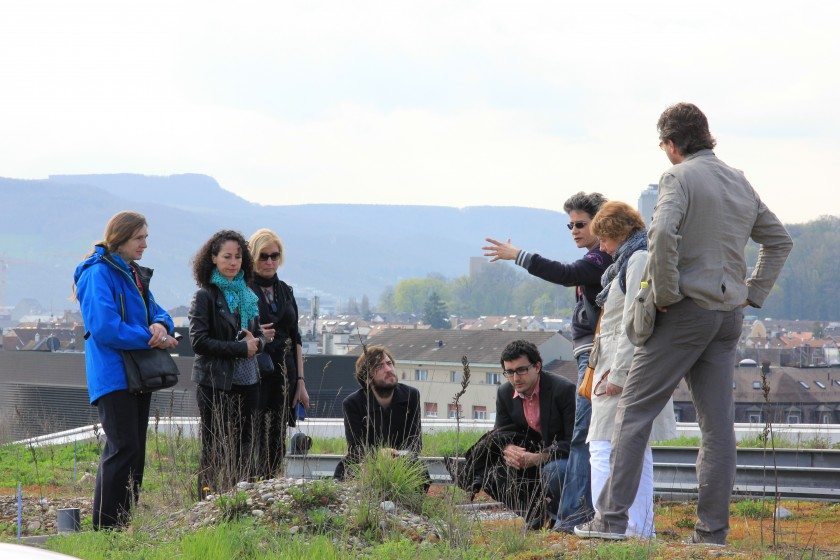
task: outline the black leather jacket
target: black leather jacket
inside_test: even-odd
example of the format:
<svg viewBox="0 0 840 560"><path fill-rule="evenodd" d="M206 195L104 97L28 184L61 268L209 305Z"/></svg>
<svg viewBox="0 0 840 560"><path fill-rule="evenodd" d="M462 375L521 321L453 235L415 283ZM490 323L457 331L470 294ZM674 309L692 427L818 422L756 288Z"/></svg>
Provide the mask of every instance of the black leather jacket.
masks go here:
<svg viewBox="0 0 840 560"><path fill-rule="evenodd" d="M247 358L247 343L243 341L236 341L236 336L240 329L240 322L238 314L231 313L222 291L215 284L200 289L194 294L189 313L190 328L189 333L195 357L191 379L201 385L205 385L224 390L231 389L235 358ZM250 322L249 329L254 336L261 338L261 348L264 342L257 317Z"/></svg>

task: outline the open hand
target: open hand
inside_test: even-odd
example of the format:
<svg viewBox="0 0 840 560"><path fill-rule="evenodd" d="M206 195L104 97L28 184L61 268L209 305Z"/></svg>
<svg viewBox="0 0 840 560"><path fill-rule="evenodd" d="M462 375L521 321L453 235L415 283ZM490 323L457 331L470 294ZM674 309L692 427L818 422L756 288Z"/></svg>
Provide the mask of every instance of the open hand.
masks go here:
<svg viewBox="0 0 840 560"><path fill-rule="evenodd" d="M501 242L489 237L485 240L491 244L481 248L484 252L484 256L491 257L490 262L494 262L498 260L515 260L519 253L519 249L512 245L510 239L505 242Z"/></svg>

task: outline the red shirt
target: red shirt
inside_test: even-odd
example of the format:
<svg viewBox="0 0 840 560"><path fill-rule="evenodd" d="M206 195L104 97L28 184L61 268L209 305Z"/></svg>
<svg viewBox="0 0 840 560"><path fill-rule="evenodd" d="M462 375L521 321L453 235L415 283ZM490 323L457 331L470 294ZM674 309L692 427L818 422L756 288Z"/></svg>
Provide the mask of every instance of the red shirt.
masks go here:
<svg viewBox="0 0 840 560"><path fill-rule="evenodd" d="M527 397L515 390L513 397L522 399L523 403L523 409L526 420L529 427L541 434L540 419L540 406L539 397L540 387L539 385L540 379L538 378L531 395Z"/></svg>

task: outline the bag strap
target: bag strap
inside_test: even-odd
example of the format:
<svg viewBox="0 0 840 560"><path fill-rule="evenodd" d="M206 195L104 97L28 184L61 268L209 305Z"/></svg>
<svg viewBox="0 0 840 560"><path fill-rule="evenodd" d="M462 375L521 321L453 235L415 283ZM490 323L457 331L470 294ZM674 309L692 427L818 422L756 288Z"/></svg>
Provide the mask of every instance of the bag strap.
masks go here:
<svg viewBox="0 0 840 560"><path fill-rule="evenodd" d="M594 332L594 336L597 337L600 332L601 322L601 320L603 316L603 308L598 314L596 322L596 326Z"/></svg>

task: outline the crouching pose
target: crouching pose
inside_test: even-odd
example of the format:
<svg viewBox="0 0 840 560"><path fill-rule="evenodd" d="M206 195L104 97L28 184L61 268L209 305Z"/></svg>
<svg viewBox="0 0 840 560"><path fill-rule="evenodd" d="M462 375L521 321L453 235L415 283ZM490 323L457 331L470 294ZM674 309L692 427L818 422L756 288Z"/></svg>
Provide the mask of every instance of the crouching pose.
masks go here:
<svg viewBox="0 0 840 560"><path fill-rule="evenodd" d="M457 485L474 494L481 489L525 518L529 528L540 529L546 521L547 507L556 511L563 485L575 417L575 386L561 377L542 372L542 360L536 345L523 340L516 340L506 346L500 360L507 382L499 387L496 400L496 418L494 428L479 440L465 455L466 463L459 468L450 461L447 465Z"/></svg>
<svg viewBox="0 0 840 560"><path fill-rule="evenodd" d="M335 479L344 480L348 466L361 460L365 453L375 448L395 456L406 453L416 456L420 454L422 443L421 437L420 392L415 388L399 383L395 371L395 364L391 353L383 346L373 345L365 348L355 363L355 376L361 388L350 395L343 402L343 414L345 433L348 445L348 454L338 465L334 473Z"/></svg>

